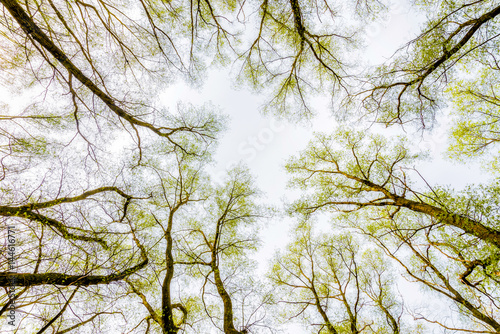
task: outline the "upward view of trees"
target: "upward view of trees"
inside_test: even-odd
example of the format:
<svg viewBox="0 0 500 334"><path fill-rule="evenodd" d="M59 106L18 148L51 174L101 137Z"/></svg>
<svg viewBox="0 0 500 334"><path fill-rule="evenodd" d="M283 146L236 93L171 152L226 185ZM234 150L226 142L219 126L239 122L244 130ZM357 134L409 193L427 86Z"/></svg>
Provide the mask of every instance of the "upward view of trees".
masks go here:
<svg viewBox="0 0 500 334"><path fill-rule="evenodd" d="M500 333L500 180L498 176L500 130L499 69L500 3L493 1L415 1L396 3L374 0L344 1L214 1L0 0L0 63L2 84L11 94L0 106L0 227L2 239L0 269L2 333L286 333L298 326L308 333ZM215 182L208 171L221 133L229 126L225 116L213 104L193 105L186 101L169 110L159 100L167 87L182 82L200 86L209 70L230 66L236 82L265 96L264 112L302 124L316 116L315 98L327 96L338 119L329 133L316 133L307 147L288 159L285 168L297 199L284 203L282 211L290 216L293 227L288 246L274 254L263 275L253 254L262 246L258 231L282 218L273 208L279 203L265 203L250 170L242 164L229 168L223 181ZM488 181L458 189L428 182L416 166L429 158L407 133L427 133L440 120L449 127L448 157L462 164L472 162L488 172ZM406 6L424 21L417 35L399 48L385 64L363 68L367 40L365 28L370 21L382 22L395 6ZM370 133L374 122L407 134L399 137Z"/></svg>

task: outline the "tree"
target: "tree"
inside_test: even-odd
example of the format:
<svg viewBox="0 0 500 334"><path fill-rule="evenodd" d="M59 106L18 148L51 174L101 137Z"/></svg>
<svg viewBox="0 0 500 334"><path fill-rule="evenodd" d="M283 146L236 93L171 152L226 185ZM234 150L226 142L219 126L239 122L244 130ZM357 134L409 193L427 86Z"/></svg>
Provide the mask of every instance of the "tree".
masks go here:
<svg viewBox="0 0 500 334"><path fill-rule="evenodd" d="M370 249L360 250L359 241L347 235L315 234L308 223L304 223L297 228L295 240L289 245L286 254L276 254L273 267L269 277L277 287L282 289L280 302L287 306L285 313L288 320L300 316L304 317L309 324L318 327L318 333L352 333L383 332L400 333L402 325L398 313L399 306L391 290L392 277L382 253Z"/></svg>
<svg viewBox="0 0 500 334"><path fill-rule="evenodd" d="M131 11L139 9L133 7L120 9L106 2L99 2L99 9L91 4L79 1L58 4L51 1L47 3L35 3L34 8L30 6L24 7L15 0L1 1L11 17L5 17L6 28L14 33L10 40L14 42L19 37L30 44L16 45L29 50L36 49L27 55L27 61L31 63L30 57L42 57L42 67L48 66L53 73L49 80L58 81L71 97L74 121L79 134L85 139L85 135L80 127L81 117L96 116L100 114L96 109L109 109L117 118L103 116L108 120L125 122L127 131L134 136L140 150L140 129L146 129L176 145L175 135L179 132L190 132L197 136L210 136L210 119L201 122L189 123L183 118L167 120L176 125L157 125L154 118L166 118L165 114L137 98L135 102L113 97L122 94L116 84L104 78L116 76L113 72L104 72L103 68L107 57L120 57L122 61L113 64L121 77L141 90L142 80L138 76L159 80L164 71L172 67L181 70L186 67L183 59L169 35L174 31L167 33L154 22L151 11L167 16L173 14L168 7L151 7L148 1L141 1L141 13L148 18L147 29L131 18ZM104 32L109 38L111 45L106 49L91 43L92 35ZM157 61L165 62L171 66L157 68L153 67ZM144 45L144 40L154 40L153 46L156 50L150 52L151 45ZM72 60L73 54L84 54L78 63ZM35 10L41 17L38 23L30 12ZM69 43L56 36L69 35ZM150 114L150 118L133 115L134 113ZM14 28L12 20L19 26L23 33ZM38 78L38 73L34 73L36 78L43 82L48 78ZM165 43L172 49L166 54ZM127 31L130 35L119 33L120 29ZM132 79L125 72L130 68ZM98 99L101 103L96 105L94 99ZM132 91L128 90L123 95L127 95ZM81 116L82 110L88 115ZM133 68L129 62L135 63ZM80 83L74 83L73 78ZM63 49L73 50L68 52ZM67 74L62 71L63 67Z"/></svg>
<svg viewBox="0 0 500 334"><path fill-rule="evenodd" d="M40 334L52 325L57 324L72 299L78 300L82 298L97 299L99 294L92 286L117 282L147 266L148 260L145 250L133 232L123 234L124 228L134 229L128 220L127 207L133 198L116 188L110 187L85 192L78 196L70 196L18 206L2 206L2 224L13 226L13 244L12 255L8 256L6 244L2 256L2 267L9 270L0 274L0 284L7 292L7 287L12 292L13 287L25 287L21 289L15 289L15 298L9 298L7 294L2 296L3 304L2 313L7 311L11 303L15 303L17 310L21 311L33 304L31 312L26 312L24 327L22 321L17 324L19 329L40 324L37 330ZM60 302L47 313L44 304L51 305L54 297L67 295L67 299L59 311ZM98 307L93 314L93 318L114 313ZM105 195L106 193L113 193L125 197L125 201ZM38 310L46 314L37 319L32 317ZM81 286L91 288L80 290ZM137 247L124 247L123 244ZM10 256L15 259L12 264ZM103 222L107 223L105 229Z"/></svg>
<svg viewBox="0 0 500 334"><path fill-rule="evenodd" d="M443 320L426 310L419 314L414 315L415 319L422 319L439 325L447 330L462 331L475 331L498 332L499 324L497 314L498 286L499 280L495 277L498 270L498 256L495 250L479 247L475 241L452 234L436 225L430 224L425 218L417 217L413 220L407 218L395 220L376 231L367 232L386 252L389 256L398 262L404 269L408 278L425 286L430 290L453 301L455 305L455 311L458 318L453 325Z"/></svg>
<svg viewBox="0 0 500 334"><path fill-rule="evenodd" d="M191 328L196 331L199 326L196 322L202 322L201 333L210 328L210 323L228 333L248 333L244 326L256 325L252 321L261 321L256 314L249 313L249 319L236 317L235 295L244 294L251 301L250 292L240 287L244 280L234 273L242 269L248 274L250 264L243 256L247 248L254 248L256 240L247 233L252 230L251 226L261 214L255 202L258 192L250 186L251 176L242 168L229 171L226 184L213 188L204 170L209 158L200 159L201 155L191 156L179 150L174 160L170 153L152 158L141 172L147 174L152 172L156 177L149 181L151 186L147 191L152 193L150 204L142 204L143 222L137 234L141 239L152 264L140 272L134 272L125 279L130 289L129 293L138 297L145 310L139 315L137 328L158 328L161 333L177 333ZM214 289L220 298L215 300L209 296ZM222 317L213 309L222 305ZM244 325L236 326L235 321L250 321ZM255 307L242 300L244 307ZM186 271L184 266L198 266ZM193 292L197 287L201 293Z"/></svg>
<svg viewBox="0 0 500 334"><path fill-rule="evenodd" d="M251 305L253 294L258 298L266 296L262 292L254 291L252 286L256 286L257 278L248 279L254 265L247 257L248 251L256 248L257 244L255 225L257 219L262 218L263 209L255 202L259 193L251 184L251 176L247 170L240 166L229 171L224 183L213 190L208 197L206 208L206 213L199 218L192 221L193 227L184 231L184 245L181 249L182 258L177 262L183 265L192 266L191 270L198 272L204 281L201 288L202 292L202 299L206 314L214 322L218 320L222 322L219 328L226 334L241 334L248 333L251 328L260 325L261 320L258 310L262 305ZM220 315L214 315L215 311L208 302L214 288L222 303L223 307ZM237 308L241 308L242 318L236 315ZM236 321L241 322L240 326L235 325Z"/></svg>
<svg viewBox="0 0 500 334"><path fill-rule="evenodd" d="M273 89L271 101L265 105L265 111L295 119L308 118L313 114L310 98L319 91L337 92L341 89L345 91L348 87L349 67L353 65L348 62L347 51L356 45L357 33L352 19L374 15L384 7L380 1L360 1L353 9L347 4L336 4L326 1L312 2L293 0L276 3L264 0L259 7L258 35L252 40L251 46L240 56L243 60L242 75L255 87L269 86ZM344 20L339 13L340 9L344 11L350 20Z"/></svg>
<svg viewBox="0 0 500 334"><path fill-rule="evenodd" d="M182 302L178 303L173 303L174 293L171 288L175 273L175 243L174 239L175 225L179 224L178 220L184 207L189 206L193 203L204 200L203 194L199 190L203 176L200 169L189 165L192 160L180 151L173 163L177 166L175 171L161 160L146 169L158 175L151 190L154 208L149 219L154 221L153 226L147 223L143 233L153 233L157 238L149 238L147 245L149 251L155 259L155 264L145 276L145 282L142 275L128 278L127 282L132 292L140 298L148 313L146 319L152 319L160 328L162 333L177 333L182 325L184 325L189 311ZM153 290L158 297L149 299L145 292L141 291L145 286L147 290ZM182 314L181 318L176 317L174 310L179 310ZM154 299L154 303L150 300Z"/></svg>
<svg viewBox="0 0 500 334"><path fill-rule="evenodd" d="M495 147L499 140L498 133L498 112L497 83L498 72L492 71L490 65L479 65L477 71L481 73L479 79L460 80L451 86L450 91L455 110L457 114L453 121L452 135L453 141L449 148L450 155L463 161L467 159L491 159L491 166L493 171L497 169L498 163L498 154Z"/></svg>
<svg viewBox="0 0 500 334"><path fill-rule="evenodd" d="M460 311L475 319L483 330L498 330L496 291L499 285L494 273L498 271L498 232L496 228L497 217L495 213L499 194L497 185L472 187L467 191L455 195L451 190L440 188L431 188L427 191L418 191L419 187L409 179L414 168L409 167L418 156L409 151L401 140L393 144L380 137L345 131L341 131L333 136L319 135L300 156L290 160L286 167L293 176L291 185L310 191L307 196L293 204L290 210L307 216L321 211L353 214L358 218L352 219L352 226L371 236L376 243L391 257L404 267L410 277L449 298L455 303ZM411 262L404 258L403 245L415 257ZM474 284L468 280L469 275L474 275ZM413 268L412 261L422 264ZM388 241L389 236L394 237L393 241ZM453 327L442 323L445 328ZM334 150L337 145L343 149ZM464 330L476 330L472 327Z"/></svg>
<svg viewBox="0 0 500 334"><path fill-rule="evenodd" d="M257 1L144 1L112 3L105 0L37 0L31 1L1 0L0 34L2 78L28 102L20 108L3 104L0 119L0 214L5 240L19 240L16 266L4 251L0 259L1 315L15 304L21 315L16 330L22 332L105 331L103 323L115 323L122 331L174 333L218 331L228 333L273 332L268 315L274 312L271 303L278 298L286 311L322 332L400 332L421 330L406 323L410 316L442 327L445 331L500 332L498 316L498 249L500 242L497 181L460 190L427 184L413 167L418 160L410 141L398 140L394 145L380 136L369 137L351 130L317 136L308 149L288 163L293 186L302 189L302 198L288 208L302 223L287 251L276 255L271 280L287 295L264 291L262 280L254 276L248 251L257 248L256 223L264 212L257 203L258 193L244 167L230 171L225 185L213 185L205 172L225 119L210 104L199 108L184 103L169 111L157 101L163 88L180 78L197 85L210 65L238 67L240 81L269 94L264 110L299 121L314 115L312 98L318 94L332 98L332 104L346 109L342 115L373 115L372 120L388 125L403 124L420 129L430 126L441 107L451 101L455 112L451 154L457 158L492 159L494 173L498 159L497 96L498 5L495 1L419 2L413 5L428 16L423 30L383 66L360 72L356 51L362 45L364 24L382 17L389 5L379 1L340 2L293 0L283 2ZM407 311L388 285L397 281L386 268L396 263L406 276L454 306L450 320L430 313ZM311 231L309 217L327 211L335 229L319 236Z"/></svg>
<svg viewBox="0 0 500 334"><path fill-rule="evenodd" d="M387 124L402 124L412 121L418 121L423 127L432 122L436 109L442 106L444 101L443 91L447 85L452 84L460 77L460 66L469 67L476 62L485 66L494 65L488 69L491 73L495 68L495 57L498 40L495 32L497 27L497 18L500 13L500 7L494 2L487 1L471 2L452 2L444 1L436 3L423 1L419 6L429 16L421 33L400 49L387 65L378 67L371 76L363 80L366 83L361 91L354 96L361 99L361 104L367 111L375 114L375 121Z"/></svg>
<svg viewBox="0 0 500 334"><path fill-rule="evenodd" d="M323 207L344 208L339 210L346 211L353 211L369 207L393 207L398 210L405 209L425 214L447 225L456 227L469 234L496 247L500 247L500 234L486 217L479 220L467 214L450 210L442 201L437 193L425 194L416 192L407 178L405 170L409 169L408 165L418 157L407 150L403 143L390 146L382 137L375 137L367 141L361 133L351 133L347 131L331 136L319 136L299 158L291 160L287 167L290 172L299 175L291 182L303 188L311 186L317 189L318 193L309 201L295 204L299 209L307 213L313 212ZM332 148L334 142L340 143L349 151L336 150Z"/></svg>

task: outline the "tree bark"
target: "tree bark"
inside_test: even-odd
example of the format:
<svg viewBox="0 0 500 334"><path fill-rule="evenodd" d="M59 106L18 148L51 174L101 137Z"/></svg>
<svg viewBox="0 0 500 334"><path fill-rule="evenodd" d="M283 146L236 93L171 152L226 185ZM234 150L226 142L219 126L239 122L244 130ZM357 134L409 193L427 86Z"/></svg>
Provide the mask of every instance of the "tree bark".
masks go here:
<svg viewBox="0 0 500 334"><path fill-rule="evenodd" d="M74 64L64 52L51 40L25 11L16 0L0 0L0 1L28 36L40 44L46 50L62 65L66 68L66 70L85 86L112 110L117 116L122 118L131 124L147 128L160 136L167 137L178 129L163 127L156 127L150 123L142 121L136 118L117 105L115 99L106 93L100 88Z"/></svg>
<svg viewBox="0 0 500 334"><path fill-rule="evenodd" d="M225 334L245 334L247 331L240 331L236 330L234 325L233 318L233 308L232 304L231 297L227 292L224 287L223 281L220 276L220 272L217 266L213 264L212 268L214 275L215 282L219 296L220 296L223 302L224 309L223 314L224 312L223 321L224 321L223 328Z"/></svg>
<svg viewBox="0 0 500 334"><path fill-rule="evenodd" d="M0 287L19 286L52 285L56 285L67 286L71 285L76 286L85 286L101 284L108 284L114 281L121 280L143 268L148 264L148 260L146 257L142 262L132 267L115 274L105 275L70 275L58 273L30 274L32 273L10 273L0 272Z"/></svg>

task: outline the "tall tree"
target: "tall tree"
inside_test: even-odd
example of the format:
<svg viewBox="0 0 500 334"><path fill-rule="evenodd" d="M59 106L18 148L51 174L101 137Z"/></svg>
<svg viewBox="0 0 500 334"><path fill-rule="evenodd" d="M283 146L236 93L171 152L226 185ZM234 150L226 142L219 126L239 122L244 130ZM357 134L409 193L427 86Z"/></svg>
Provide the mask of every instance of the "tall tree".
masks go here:
<svg viewBox="0 0 500 334"><path fill-rule="evenodd" d="M432 124L437 109L443 106L446 99L444 90L458 79L463 66L469 69L477 64L484 64L491 71L495 71L498 42L498 18L500 14L500 8L495 1L464 1L456 2L442 1L434 2L422 1L414 8L428 15L421 32L417 36L402 47L398 51L385 65L378 67L369 78L363 79L364 85L360 92L353 95L356 103L360 102L365 111L373 113L376 121L388 124L404 124L414 120L424 127Z"/></svg>
<svg viewBox="0 0 500 334"><path fill-rule="evenodd" d="M396 301L391 286L391 275L382 254L370 249L361 251L358 240L347 235L317 235L307 223L303 223L295 230L295 239L284 254L277 253L269 277L280 290L279 302L285 305L283 313L287 318L304 317L309 324L318 327L317 333L354 333L381 332L400 333L402 326L398 312L400 307Z"/></svg>
<svg viewBox="0 0 500 334"><path fill-rule="evenodd" d="M140 298L148 313L145 319L152 319L160 328L162 333L177 333L186 320L188 309L182 302L182 294L179 302L174 302L175 292L172 286L176 271L175 260L175 232L182 223L183 211L193 203L205 200L203 192L201 191L203 179L202 170L194 167L199 164L181 151L173 162L175 169L164 162L160 161L145 168L144 172L148 173L153 172L156 176L151 188L153 205L149 218L151 222L144 227L142 233L153 234L155 238L148 238L148 250L155 259L155 263L147 272L146 276L140 275L129 278L127 282L132 292ZM179 310L182 314L181 318L176 317L175 310ZM148 297L153 290L154 297Z"/></svg>
<svg viewBox="0 0 500 334"><path fill-rule="evenodd" d="M272 90L269 100L264 107L264 111L298 121L309 118L315 114L312 97L321 92L337 98L350 92L355 65L353 52L361 43L364 23L378 18L379 14L387 9L387 5L382 1L358 1L354 2L308 1L293 0L280 2L264 0L260 3L256 25L257 34L250 45L240 57L244 62L240 74L244 81L248 81L258 89L265 87Z"/></svg>
<svg viewBox="0 0 500 334"><path fill-rule="evenodd" d="M267 297L263 291L258 291L253 287L258 285L258 278L248 279L254 275L254 263L248 259L248 252L255 249L257 245L256 227L257 219L262 218L264 211L256 202L259 193L252 185L251 176L245 168L239 166L229 171L223 184L216 186L210 194L205 205L207 211L196 219L191 220L192 228L185 230L184 245L181 249L182 256L177 263L189 266L203 278L202 291L202 299L206 314L225 334L241 334L248 333L262 325L263 320L259 311ZM213 309L214 304L222 304L222 310L218 312ZM219 301L209 296L217 293Z"/></svg>
<svg viewBox="0 0 500 334"><path fill-rule="evenodd" d="M292 185L313 191L292 205L290 210L307 216L322 211L355 216L352 226L375 238L376 243L405 268L409 276L447 297L456 304L458 309L479 322L479 329L498 331L496 293L499 281L494 277L498 267L499 232L497 228L498 186L472 186L468 190L456 193L449 189L435 187L423 192L410 178L411 173L420 176L411 166L417 157L408 150L405 143L400 140L393 144L380 137L347 131L341 131L331 136L319 135L299 157L291 159L287 167L293 176ZM415 270L409 260L400 257L404 245L422 265ZM396 240L389 246L383 236L393 235ZM471 327L462 330L477 330L471 322ZM469 276L474 277L474 284L467 280ZM456 273L453 279L449 275L450 270ZM440 322L445 328L454 326ZM337 145L343 149L334 149Z"/></svg>

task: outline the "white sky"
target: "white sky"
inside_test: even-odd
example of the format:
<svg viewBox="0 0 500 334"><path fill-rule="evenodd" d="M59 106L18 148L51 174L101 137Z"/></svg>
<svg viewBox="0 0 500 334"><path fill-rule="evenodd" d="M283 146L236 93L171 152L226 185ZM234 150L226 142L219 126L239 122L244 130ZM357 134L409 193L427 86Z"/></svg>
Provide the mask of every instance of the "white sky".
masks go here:
<svg viewBox="0 0 500 334"><path fill-rule="evenodd" d="M178 84L166 89L162 100L172 108L178 103L171 97L177 97L179 101L188 101L195 105L200 105L208 101L221 108L222 112L230 116L228 130L220 141L215 159L217 163L211 171L216 178L222 176L225 170L235 163L242 161L246 163L255 177L257 186L266 194L269 204L280 205L282 196L291 192L285 188L288 177L283 168L286 159L302 150L311 138L312 131L332 132L336 125L326 105L319 109L319 116L312 121L311 127L300 126L274 120L270 117L264 117L258 111L263 101L260 97L247 91L233 89L230 74L224 71L210 73L202 88L198 90L192 89L183 84ZM402 43L409 40L418 32L419 23L417 15L402 7L396 7L387 17L385 24L370 24L367 30L371 39L365 58L371 63L379 63L391 56ZM479 176L471 172L478 170L477 166L457 164L441 159L446 146L446 127L442 125L437 127L433 135L425 134L419 143L419 147L424 150L430 150L434 160L422 164L419 170L426 178L430 184L451 184L458 188L475 180ZM259 270L263 273L266 269L266 263L276 248L285 246L288 240L288 232L295 222L287 219L271 219L266 229L262 230L263 249L257 254L262 261ZM0 99L6 101L9 96L0 90ZM301 330L294 328L294 332L300 334Z"/></svg>
<svg viewBox="0 0 500 334"><path fill-rule="evenodd" d="M319 106L318 115L309 126L299 126L275 120L271 117L265 117L258 111L263 101L260 97L247 91L233 89L229 71L210 72L204 86L198 90L192 89L182 84L171 87L165 93L165 102L175 96L195 104L202 104L208 101L221 108L222 112L230 116L228 130L220 141L216 156L217 165L211 170L216 179L223 176L225 170L235 163L242 161L246 163L255 177L257 186L266 194L269 204L281 206L283 196L292 193L285 188L288 177L284 169L284 160L304 149L312 136L312 131L333 132L335 128L335 122L327 105ZM447 144L446 124L439 124L432 133L414 133L419 149L430 152L431 158L417 168L430 184L450 184L459 189L479 176L470 171L478 171L477 166L462 165L443 159ZM410 40L418 33L421 19L407 8L402 6L395 6L383 24L374 23L368 26L369 46L365 54L367 63L374 64L385 62L404 43ZM286 218L270 219L267 227L260 232L263 246L257 255L260 263L259 272L264 273L267 269L267 262L278 248L284 248L289 240L289 232L296 222ZM421 302L418 285L402 282L401 288L411 295L415 296L414 303ZM401 128L397 127L389 129L373 126L373 130L385 134L389 133L402 134ZM288 331L300 334L306 332L296 327L289 327ZM173 100L170 105L176 105Z"/></svg>
<svg viewBox="0 0 500 334"><path fill-rule="evenodd" d="M202 89L193 89L184 84L178 84L167 89L163 96L163 101L172 107L177 103L172 97L195 104L202 104L208 101L221 108L222 112L230 116L228 130L220 141L215 159L218 164L211 170L216 179L223 176L225 170L235 163L242 161L248 165L260 189L264 191L270 204L279 204L284 194L291 193L286 188L287 176L284 169L285 160L305 148L312 136L312 131L333 132L336 124L326 103L318 106L318 116L312 121L310 126L291 124L285 121L278 121L270 116L265 118L258 110L264 101L261 97L244 90L235 90L232 85L231 76L228 71L211 71ZM411 38L418 30L418 23L415 16L406 9L396 6L393 12L389 13L384 25L377 23L370 24L367 29L370 37L369 49L366 59L371 63L379 63L389 58L400 45ZM267 231L263 231L262 236L265 246L260 253L263 258L272 255L275 246L284 246L287 241L283 232L292 226L293 222L272 220ZM434 143L431 139L427 146L441 146L441 142Z"/></svg>

